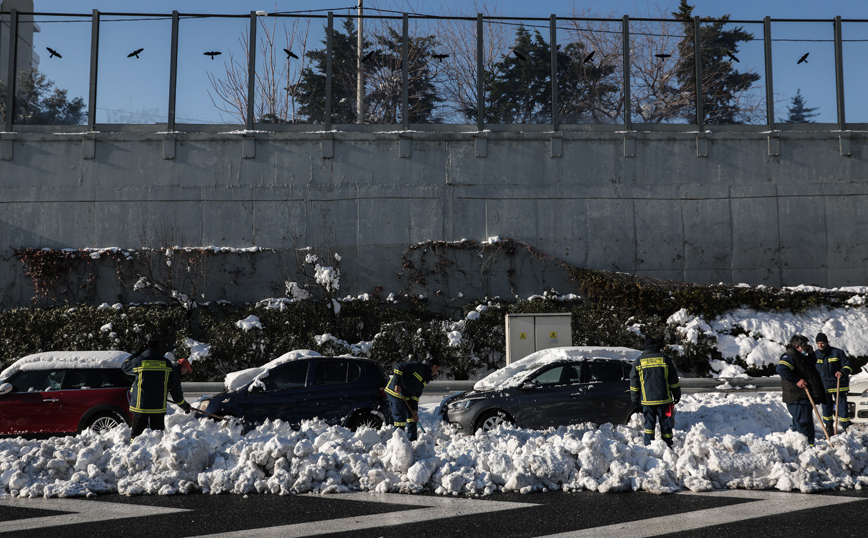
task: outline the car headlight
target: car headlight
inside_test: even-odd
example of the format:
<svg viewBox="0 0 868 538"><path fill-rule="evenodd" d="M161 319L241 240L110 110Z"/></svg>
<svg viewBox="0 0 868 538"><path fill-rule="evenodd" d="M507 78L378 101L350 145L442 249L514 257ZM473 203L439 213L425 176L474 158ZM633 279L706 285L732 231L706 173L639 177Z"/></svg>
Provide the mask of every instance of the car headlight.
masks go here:
<svg viewBox="0 0 868 538"><path fill-rule="evenodd" d="M449 409L452 411L462 411L467 409L473 405L478 401L476 400L464 400L449 404Z"/></svg>

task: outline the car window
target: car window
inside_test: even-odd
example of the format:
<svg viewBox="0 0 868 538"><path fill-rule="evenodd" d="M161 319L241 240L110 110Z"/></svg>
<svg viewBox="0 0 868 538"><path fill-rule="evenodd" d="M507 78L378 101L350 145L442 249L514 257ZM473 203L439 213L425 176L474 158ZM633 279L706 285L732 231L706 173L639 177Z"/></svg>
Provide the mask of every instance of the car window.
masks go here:
<svg viewBox="0 0 868 538"><path fill-rule="evenodd" d="M129 387L131 384L128 377L124 375L122 371L117 369L100 368L102 369L82 369L68 370L65 379L65 388L70 389L90 389L124 387Z"/></svg>
<svg viewBox="0 0 868 538"><path fill-rule="evenodd" d="M22 371L11 379L9 381L16 392L36 392L56 390L60 390L64 376L64 370L37 370L33 371Z"/></svg>
<svg viewBox="0 0 868 538"><path fill-rule="evenodd" d="M361 369L357 364L347 361L318 361L315 376L314 386L344 384L358 380L361 374Z"/></svg>
<svg viewBox="0 0 868 538"><path fill-rule="evenodd" d="M621 365L605 363L590 363L589 366L590 378L590 382L611 382L620 381L626 379L624 376L625 369Z"/></svg>
<svg viewBox="0 0 868 538"><path fill-rule="evenodd" d="M309 361L294 361L281 366L271 371L264 381L267 390L279 390L301 388L305 387L306 383Z"/></svg>
<svg viewBox="0 0 868 538"><path fill-rule="evenodd" d="M544 386L549 386L563 384L571 384L580 382L580 374L578 365L559 365L543 371L531 379Z"/></svg>

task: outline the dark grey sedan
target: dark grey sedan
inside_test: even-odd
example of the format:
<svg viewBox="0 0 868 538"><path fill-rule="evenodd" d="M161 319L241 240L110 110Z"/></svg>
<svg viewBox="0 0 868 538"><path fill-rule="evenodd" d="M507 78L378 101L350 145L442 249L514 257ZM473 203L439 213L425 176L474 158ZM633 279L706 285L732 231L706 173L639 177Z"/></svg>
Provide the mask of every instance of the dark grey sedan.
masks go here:
<svg viewBox="0 0 868 538"><path fill-rule="evenodd" d="M488 431L507 421L521 428L543 429L585 422L623 424L635 413L641 411L641 407L632 403L629 388L629 377L632 361L642 352L628 348L579 346L548 349L536 352L523 359L501 369L476 383L473 390L456 394L442 401L441 412L444 420L459 427L464 433L471 434L480 429Z"/></svg>

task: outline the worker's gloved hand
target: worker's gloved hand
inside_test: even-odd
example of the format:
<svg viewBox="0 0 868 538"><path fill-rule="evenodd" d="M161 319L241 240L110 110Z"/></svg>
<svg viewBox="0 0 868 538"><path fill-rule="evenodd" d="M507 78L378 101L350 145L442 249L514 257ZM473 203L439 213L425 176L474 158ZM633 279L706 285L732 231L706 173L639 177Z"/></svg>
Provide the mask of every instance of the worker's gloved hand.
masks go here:
<svg viewBox="0 0 868 538"><path fill-rule="evenodd" d="M189 403L185 402L179 405L179 406L185 413L189 414L191 410L191 407Z"/></svg>

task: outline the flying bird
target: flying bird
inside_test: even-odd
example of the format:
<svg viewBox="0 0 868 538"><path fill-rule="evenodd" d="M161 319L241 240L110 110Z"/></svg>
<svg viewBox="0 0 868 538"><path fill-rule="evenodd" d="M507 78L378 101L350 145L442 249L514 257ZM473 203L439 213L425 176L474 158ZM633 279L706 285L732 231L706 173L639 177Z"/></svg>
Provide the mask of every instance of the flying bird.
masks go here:
<svg viewBox="0 0 868 538"><path fill-rule="evenodd" d="M286 54L287 54L287 58L291 58L298 59L299 57L289 49L283 49Z"/></svg>
<svg viewBox="0 0 868 538"><path fill-rule="evenodd" d="M732 54L731 53L727 53L727 54L731 60L737 63L740 63L738 58Z"/></svg>
<svg viewBox="0 0 868 538"><path fill-rule="evenodd" d="M517 51L516 49L512 48L511 51L514 54L518 60L523 61L528 61L528 60L527 56Z"/></svg>
<svg viewBox="0 0 868 538"><path fill-rule="evenodd" d="M586 56L583 63L588 63L593 61L593 58L595 54L595 50L592 50L589 55Z"/></svg>
<svg viewBox="0 0 868 538"><path fill-rule="evenodd" d="M432 54L432 58L436 59L441 62L442 62L442 60L449 57L451 55L447 54Z"/></svg>
<svg viewBox="0 0 868 538"><path fill-rule="evenodd" d="M671 54L665 53L657 53L659 54L655 54L654 56L661 59L665 59L671 57Z"/></svg>
<svg viewBox="0 0 868 538"><path fill-rule="evenodd" d="M798 60L797 64L805 63L809 63L807 61L807 59L810 53L806 53Z"/></svg>
<svg viewBox="0 0 868 538"><path fill-rule="evenodd" d="M363 63L370 59L372 55L376 52L378 52L376 50L372 50L363 57L361 61Z"/></svg>
<svg viewBox="0 0 868 538"><path fill-rule="evenodd" d="M50 53L50 57L48 58L55 57L62 58L61 54L60 54L56 51L53 49L49 47L46 47L46 48Z"/></svg>
<svg viewBox="0 0 868 538"><path fill-rule="evenodd" d="M143 48L140 48L127 55L128 58L135 56L138 60L139 56L138 56L143 50Z"/></svg>
<svg viewBox="0 0 868 538"><path fill-rule="evenodd" d="M214 60L214 57L217 55L221 55L222 53L218 51L210 51L208 52L204 52L203 54L211 57L211 60Z"/></svg>

